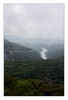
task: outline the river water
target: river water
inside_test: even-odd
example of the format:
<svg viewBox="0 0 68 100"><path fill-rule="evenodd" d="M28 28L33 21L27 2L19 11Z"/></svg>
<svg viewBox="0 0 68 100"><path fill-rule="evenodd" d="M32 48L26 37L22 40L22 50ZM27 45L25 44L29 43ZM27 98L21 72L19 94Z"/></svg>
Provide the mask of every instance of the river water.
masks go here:
<svg viewBox="0 0 68 100"><path fill-rule="evenodd" d="M42 47L42 51L40 52L41 56L44 60L47 59L47 58L45 54L48 50Z"/></svg>

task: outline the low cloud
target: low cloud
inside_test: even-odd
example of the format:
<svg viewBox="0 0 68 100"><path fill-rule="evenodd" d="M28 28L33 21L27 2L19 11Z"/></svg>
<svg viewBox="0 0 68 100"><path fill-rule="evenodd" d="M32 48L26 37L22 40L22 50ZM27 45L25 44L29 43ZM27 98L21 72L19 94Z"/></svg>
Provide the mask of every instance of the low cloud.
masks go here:
<svg viewBox="0 0 68 100"><path fill-rule="evenodd" d="M59 40L63 40L64 28L64 5L62 4L29 4L31 5L27 4L5 4L4 7L4 34L10 36L17 36L25 38L37 38L48 39L50 38Z"/></svg>

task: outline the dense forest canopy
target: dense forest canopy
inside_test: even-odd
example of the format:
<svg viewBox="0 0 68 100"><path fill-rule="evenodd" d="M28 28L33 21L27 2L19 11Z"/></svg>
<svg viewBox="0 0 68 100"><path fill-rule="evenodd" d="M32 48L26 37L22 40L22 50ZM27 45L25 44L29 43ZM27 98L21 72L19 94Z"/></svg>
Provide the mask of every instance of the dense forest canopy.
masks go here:
<svg viewBox="0 0 68 100"><path fill-rule="evenodd" d="M4 76L5 74L4 79L5 81L4 82L5 86L4 84L5 88L4 95L10 95L25 96L37 96L35 95L40 96L63 96L64 94L64 57L60 57L62 58L54 59L50 59L39 61L29 61L31 60L27 61L5 61L4 64Z"/></svg>
<svg viewBox="0 0 68 100"><path fill-rule="evenodd" d="M53 45L49 46L45 44L43 44L43 47L47 48L48 50L48 52L46 52L46 56L49 58L54 58L52 59L43 60L40 55L41 47L42 47L39 43L38 47L37 49L37 45L33 46L32 48L28 48L24 46L20 45L16 43L13 43L7 40L4 40L4 60L5 58L4 65L4 95L7 96L63 96L64 94L64 65L63 46L61 45Z"/></svg>

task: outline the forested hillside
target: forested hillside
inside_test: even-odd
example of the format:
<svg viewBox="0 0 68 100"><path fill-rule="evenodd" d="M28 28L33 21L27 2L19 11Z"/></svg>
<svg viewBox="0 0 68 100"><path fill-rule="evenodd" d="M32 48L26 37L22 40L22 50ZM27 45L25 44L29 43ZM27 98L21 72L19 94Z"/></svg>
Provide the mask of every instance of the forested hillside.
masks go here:
<svg viewBox="0 0 68 100"><path fill-rule="evenodd" d="M8 60L13 60L11 61L16 60L42 60L41 56L40 55L37 51L30 49L32 48L27 48L23 46L22 46L19 44L14 43L7 41L9 40L4 40L4 59L10 61Z"/></svg>
<svg viewBox="0 0 68 100"><path fill-rule="evenodd" d="M32 79L28 78L30 79L26 79L22 80L24 79L18 80L14 78L12 78L8 75L5 75L4 82L4 95L7 96L64 96L64 84L63 83L61 84L57 84L55 83L49 84L44 81L39 80L35 79Z"/></svg>
<svg viewBox="0 0 68 100"><path fill-rule="evenodd" d="M58 58L60 59L49 59L45 61L44 60L42 61L12 61L8 62L8 61L4 63L5 65L4 66L4 70L6 74L9 74L13 77L20 79L26 79L30 78L34 79L45 80L46 82L53 83L51 82L61 83L63 81L64 77L64 65L63 58Z"/></svg>
<svg viewBox="0 0 68 100"><path fill-rule="evenodd" d="M56 95L61 96L59 95L64 95L64 84L63 86L64 82L64 58L62 57L58 59L50 59L39 61L29 61L31 60L27 61L6 61L4 62L4 66L5 82L4 80L5 84L5 95L47 95L45 96L52 95ZM14 87L13 89L11 88ZM14 93L13 91L14 88ZM9 94L8 92L9 90Z"/></svg>

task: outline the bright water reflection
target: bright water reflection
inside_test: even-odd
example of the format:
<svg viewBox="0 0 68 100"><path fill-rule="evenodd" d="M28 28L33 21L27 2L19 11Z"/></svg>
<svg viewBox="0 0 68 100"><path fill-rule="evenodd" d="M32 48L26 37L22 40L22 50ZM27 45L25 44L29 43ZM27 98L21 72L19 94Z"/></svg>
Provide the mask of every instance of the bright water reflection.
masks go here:
<svg viewBox="0 0 68 100"><path fill-rule="evenodd" d="M41 56L44 60L47 59L47 58L45 54L48 50L42 47L42 51L40 52Z"/></svg>

